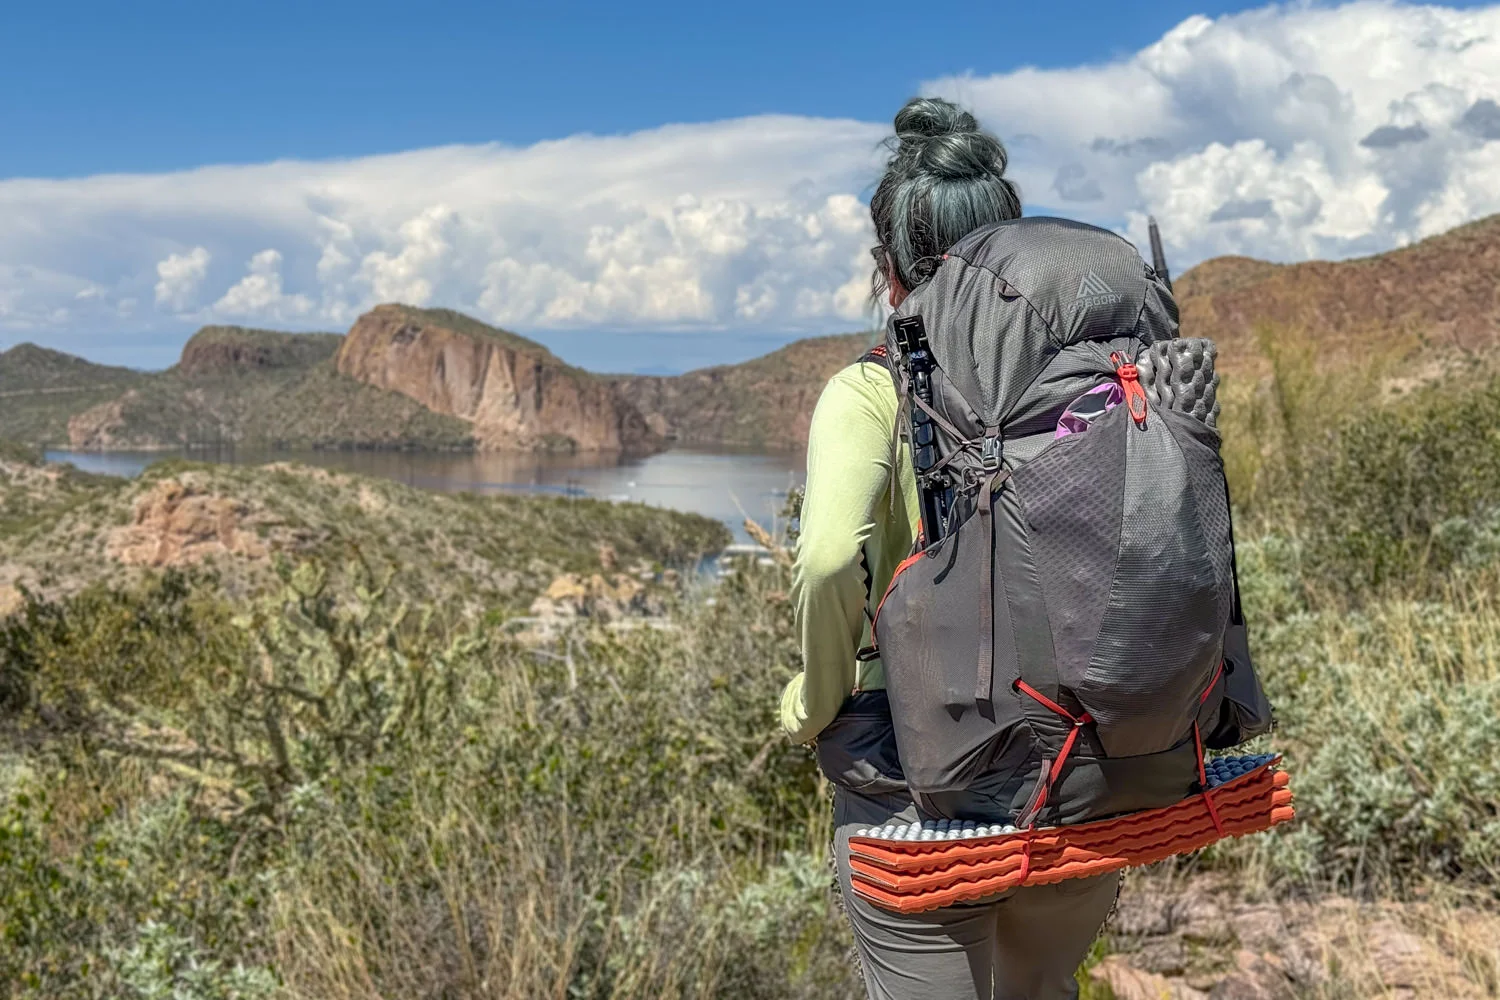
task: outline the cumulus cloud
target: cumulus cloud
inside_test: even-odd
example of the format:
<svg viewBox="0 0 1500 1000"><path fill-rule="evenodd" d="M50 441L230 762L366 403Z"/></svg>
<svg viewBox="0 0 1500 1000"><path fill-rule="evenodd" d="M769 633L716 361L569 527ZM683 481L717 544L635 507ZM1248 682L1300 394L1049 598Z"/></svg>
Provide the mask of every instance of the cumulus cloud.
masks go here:
<svg viewBox="0 0 1500 1000"><path fill-rule="evenodd" d="M1109 63L1055 70L1027 69L991 76L960 75L930 82L925 89L970 103L983 121L1012 143L1012 162L1030 211L1054 211L1117 227L1142 241L1147 214L1157 215L1177 269L1217 253L1241 253L1281 260L1346 256L1389 249L1500 208L1500 5L1465 10L1363 0L1338 6L1274 6L1221 18L1191 17L1141 52Z"/></svg>
<svg viewBox="0 0 1500 1000"><path fill-rule="evenodd" d="M1388 148L1405 144L1424 141L1429 135L1426 129L1420 124L1408 126L1383 125L1377 128L1360 140L1360 145L1371 149Z"/></svg>
<svg viewBox="0 0 1500 1000"><path fill-rule="evenodd" d="M1459 122L1459 127L1484 140L1500 140L1500 105L1494 100L1486 98L1477 101L1467 109Z"/></svg>
<svg viewBox="0 0 1500 1000"><path fill-rule="evenodd" d="M228 290L213 306L213 312L222 317L234 319L261 319L281 322L308 315L313 307L311 299L304 295L288 295L283 292L281 272L282 254L274 249L267 249L257 253L250 258L245 276Z"/></svg>
<svg viewBox="0 0 1500 1000"><path fill-rule="evenodd" d="M446 147L346 160L200 168L172 174L0 181L0 331L61 329L140 330L222 319L303 328L340 328L376 302L393 300L457 308L525 332L565 329L826 332L857 326L865 317L872 236L863 199L878 174L885 124L785 116L762 116L609 136L576 136L520 148L496 144ZM1143 242L1147 214L1160 218L1175 272L1216 253L1238 253L1281 260L1346 256L1388 249L1500 209L1500 5L1465 10L1358 0L1341 6L1277 5L1216 19L1191 17L1137 53L1102 64L934 79L924 89L965 101L1006 140L1029 212L1053 212L1112 226Z"/></svg>
<svg viewBox="0 0 1500 1000"><path fill-rule="evenodd" d="M625 136L580 136L518 148L499 145L453 146L351 160L205 168L168 174L0 182L0 263L25 260L32 275L45 266L61 277L48 298L90 311L95 328L142 328L141 308L127 324L118 314L125 299L155 303L148 319L161 326L222 320L285 326L339 328L379 301L453 307L523 331L561 328L825 331L855 327L866 318L862 281L868 270L869 222L859 195L878 171L881 126L845 120L763 116L698 125L673 125ZM21 286L0 269L0 328L19 324ZM103 290L94 298L74 298L83 287ZM28 323L44 324L45 314L29 308Z"/></svg>
<svg viewBox="0 0 1500 1000"><path fill-rule="evenodd" d="M178 312L188 309L206 275L211 255L205 247L197 246L186 254L174 253L157 263L156 270L159 279L155 286L155 301L159 305Z"/></svg>

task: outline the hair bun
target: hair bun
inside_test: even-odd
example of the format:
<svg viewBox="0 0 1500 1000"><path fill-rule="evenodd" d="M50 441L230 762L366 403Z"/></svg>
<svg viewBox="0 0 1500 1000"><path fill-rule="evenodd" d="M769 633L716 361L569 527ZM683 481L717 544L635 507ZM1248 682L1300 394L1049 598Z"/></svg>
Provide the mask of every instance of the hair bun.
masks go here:
<svg viewBox="0 0 1500 1000"><path fill-rule="evenodd" d="M998 141L982 133L973 132L936 136L927 141L918 158L919 165L929 174L944 179L960 179L1002 175L1005 167L1005 152Z"/></svg>
<svg viewBox="0 0 1500 1000"><path fill-rule="evenodd" d="M979 124L972 114L952 103L938 98L917 98L908 102L897 114L894 120L895 131L898 138L904 142L961 133L979 132Z"/></svg>
<svg viewBox="0 0 1500 1000"><path fill-rule="evenodd" d="M1006 156L1003 146L995 137L983 131L972 114L952 103L938 98L916 98L906 104L896 116L894 121L897 143L896 156L910 163L916 170L942 180L961 180L1003 175L1006 165Z"/></svg>

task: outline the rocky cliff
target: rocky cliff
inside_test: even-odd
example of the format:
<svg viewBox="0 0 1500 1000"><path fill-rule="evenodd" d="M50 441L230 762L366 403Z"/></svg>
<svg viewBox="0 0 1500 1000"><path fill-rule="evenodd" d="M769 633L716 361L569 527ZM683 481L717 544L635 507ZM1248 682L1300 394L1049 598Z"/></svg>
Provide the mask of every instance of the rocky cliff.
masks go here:
<svg viewBox="0 0 1500 1000"><path fill-rule="evenodd" d="M336 355L338 371L365 383L405 395L432 411L471 422L476 446L491 450L564 450L646 452L659 448L661 440L638 410L610 382L567 365L538 344L447 310L425 310L392 304L379 306L356 321Z"/></svg>
<svg viewBox="0 0 1500 1000"><path fill-rule="evenodd" d="M700 369L678 376L614 376L611 381L646 417L655 432L679 443L706 446L719 445L779 449L805 446L812 413L823 387L834 373L851 363L873 343L874 334L862 333L805 339L744 363Z"/></svg>
<svg viewBox="0 0 1500 1000"><path fill-rule="evenodd" d="M180 373L187 376L209 376L236 373L250 373L274 369L300 369L309 367L334 356L343 338L335 333L287 333L230 326L207 326L195 333L185 345L177 367Z"/></svg>

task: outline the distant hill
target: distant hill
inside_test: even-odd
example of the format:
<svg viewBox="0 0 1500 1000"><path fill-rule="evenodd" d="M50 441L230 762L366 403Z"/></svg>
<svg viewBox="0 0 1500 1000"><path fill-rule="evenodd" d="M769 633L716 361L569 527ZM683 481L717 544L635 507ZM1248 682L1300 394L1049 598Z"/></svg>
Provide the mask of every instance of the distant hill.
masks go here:
<svg viewBox="0 0 1500 1000"><path fill-rule="evenodd" d="M191 376L210 376L233 373L252 373L275 369L305 369L334 357L342 340L342 335L335 333L288 333L231 326L209 326L199 330L184 347L177 369L179 374Z"/></svg>
<svg viewBox="0 0 1500 1000"><path fill-rule="evenodd" d="M677 443L705 446L722 445L759 448L791 448L805 445L813 408L826 382L835 372L857 359L873 342L873 333L857 333L799 340L767 355L739 364L710 367L675 376L613 376L610 381L644 414L654 430Z"/></svg>
<svg viewBox="0 0 1500 1000"><path fill-rule="evenodd" d="M58 444L67 442L67 422L72 415L119 396L124 391L150 380L148 374L125 368L97 364L72 355L24 342L0 353L0 433L11 439L39 444Z"/></svg>
<svg viewBox="0 0 1500 1000"><path fill-rule="evenodd" d="M1444 352L1484 355L1500 346L1500 214L1455 229L1404 248L1369 257L1336 262L1314 261L1283 266L1242 257L1215 258L1190 269L1175 282L1184 335L1210 336L1219 341L1226 368L1256 368L1261 363L1253 332L1258 324L1272 324L1303 335L1315 342L1325 364L1353 356L1406 351L1425 344Z"/></svg>
<svg viewBox="0 0 1500 1000"><path fill-rule="evenodd" d="M214 570L225 590L243 593L273 580L278 556L341 562L358 555L375 567L400 570L392 584L403 596L475 610L525 607L559 572L600 572L602 546L618 564L684 562L729 544L728 529L713 519L642 505L580 499L435 493L393 482L288 463L254 467L169 461L152 466L136 479L84 475L67 466L41 464L37 455L0 440L0 617L17 603L19 585L53 594L69 593L93 581L123 583L152 570L196 567Z"/></svg>
<svg viewBox="0 0 1500 1000"><path fill-rule="evenodd" d="M239 446L262 448L468 448L472 442L468 425L428 410L413 401L340 374L333 361L342 338L335 334L294 334L237 327L206 326L188 341L178 364L165 371L138 376L128 387L84 409L59 396L54 405L68 410L64 434L32 442L64 445L81 450L145 450Z"/></svg>
<svg viewBox="0 0 1500 1000"><path fill-rule="evenodd" d="M80 389L104 385L130 384L142 378L142 373L131 369L97 364L75 356L29 343L22 343L0 353L0 393L38 393L66 389Z"/></svg>

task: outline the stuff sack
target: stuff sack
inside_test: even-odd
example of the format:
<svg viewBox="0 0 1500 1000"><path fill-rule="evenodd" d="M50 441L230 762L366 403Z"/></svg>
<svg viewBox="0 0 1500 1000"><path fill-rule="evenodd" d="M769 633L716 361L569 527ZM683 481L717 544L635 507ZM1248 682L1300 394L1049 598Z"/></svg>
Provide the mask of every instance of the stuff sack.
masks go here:
<svg viewBox="0 0 1500 1000"><path fill-rule="evenodd" d="M1229 506L1212 398L1212 347L1195 344L1203 385L1162 395L1182 357L1176 305L1167 286L1127 241L1108 231L1064 219L1028 218L982 228L952 247L930 280L911 293L889 321L886 348L908 412L922 418L918 486L945 497L937 525L924 520L917 550L898 567L871 629L885 670L901 769L923 812L938 816L981 813L1022 824L1073 823L1176 803L1202 787L1204 735L1237 742L1261 727L1256 710L1225 716L1225 637L1238 617ZM914 328L930 354L919 394L913 386ZM1254 676L1246 653L1237 681Z"/></svg>

